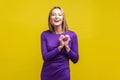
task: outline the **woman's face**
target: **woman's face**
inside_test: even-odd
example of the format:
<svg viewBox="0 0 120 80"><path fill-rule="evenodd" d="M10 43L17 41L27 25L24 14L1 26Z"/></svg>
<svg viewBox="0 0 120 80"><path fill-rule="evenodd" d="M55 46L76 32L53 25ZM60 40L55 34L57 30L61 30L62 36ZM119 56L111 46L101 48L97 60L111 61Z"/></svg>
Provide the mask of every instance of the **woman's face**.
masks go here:
<svg viewBox="0 0 120 80"><path fill-rule="evenodd" d="M63 14L61 10L57 8L53 10L50 17L50 21L53 26L58 26L58 27L62 25L63 19Z"/></svg>

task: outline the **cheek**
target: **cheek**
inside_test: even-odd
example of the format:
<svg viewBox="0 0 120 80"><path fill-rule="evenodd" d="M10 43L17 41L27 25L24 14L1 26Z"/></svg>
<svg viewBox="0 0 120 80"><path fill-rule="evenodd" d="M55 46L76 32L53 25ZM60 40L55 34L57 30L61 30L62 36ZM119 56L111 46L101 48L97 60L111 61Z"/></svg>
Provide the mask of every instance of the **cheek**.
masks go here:
<svg viewBox="0 0 120 80"><path fill-rule="evenodd" d="M63 16L61 16L60 19L63 20Z"/></svg>
<svg viewBox="0 0 120 80"><path fill-rule="evenodd" d="M62 22L64 22L64 18L62 16Z"/></svg>
<svg viewBox="0 0 120 80"><path fill-rule="evenodd" d="M54 19L53 15L52 17L51 15L50 20L53 21Z"/></svg>
<svg viewBox="0 0 120 80"><path fill-rule="evenodd" d="M52 16L50 19L50 23L53 24L54 20L54 18Z"/></svg>

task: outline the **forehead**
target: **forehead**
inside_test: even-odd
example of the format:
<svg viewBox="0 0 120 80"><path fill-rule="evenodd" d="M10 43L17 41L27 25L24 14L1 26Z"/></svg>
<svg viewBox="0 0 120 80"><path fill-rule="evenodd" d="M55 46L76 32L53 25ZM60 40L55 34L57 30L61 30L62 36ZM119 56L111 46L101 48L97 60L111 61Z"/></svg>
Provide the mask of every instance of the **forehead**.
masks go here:
<svg viewBox="0 0 120 80"><path fill-rule="evenodd" d="M52 10L52 14L55 13L62 13L62 11L58 8L56 8Z"/></svg>

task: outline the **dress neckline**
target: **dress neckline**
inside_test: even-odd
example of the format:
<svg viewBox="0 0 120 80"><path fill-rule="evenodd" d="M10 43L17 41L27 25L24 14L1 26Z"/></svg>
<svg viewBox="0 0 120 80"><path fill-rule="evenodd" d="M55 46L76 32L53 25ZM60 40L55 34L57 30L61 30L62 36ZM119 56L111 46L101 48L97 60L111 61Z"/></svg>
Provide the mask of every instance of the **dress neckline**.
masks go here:
<svg viewBox="0 0 120 80"><path fill-rule="evenodd" d="M55 35L64 35L70 30L65 31L67 32L57 34L51 31L50 32Z"/></svg>

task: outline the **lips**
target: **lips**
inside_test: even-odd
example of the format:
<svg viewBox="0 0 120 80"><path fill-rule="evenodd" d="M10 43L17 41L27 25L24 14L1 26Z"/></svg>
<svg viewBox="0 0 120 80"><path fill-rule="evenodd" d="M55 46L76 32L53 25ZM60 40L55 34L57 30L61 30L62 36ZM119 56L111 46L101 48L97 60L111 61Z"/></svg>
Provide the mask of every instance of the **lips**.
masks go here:
<svg viewBox="0 0 120 80"><path fill-rule="evenodd" d="M59 22L61 20L56 20L53 22Z"/></svg>
<svg viewBox="0 0 120 80"><path fill-rule="evenodd" d="M51 24L54 26L58 26L62 25L62 22L63 20L59 18L53 18L55 17L51 18Z"/></svg>

